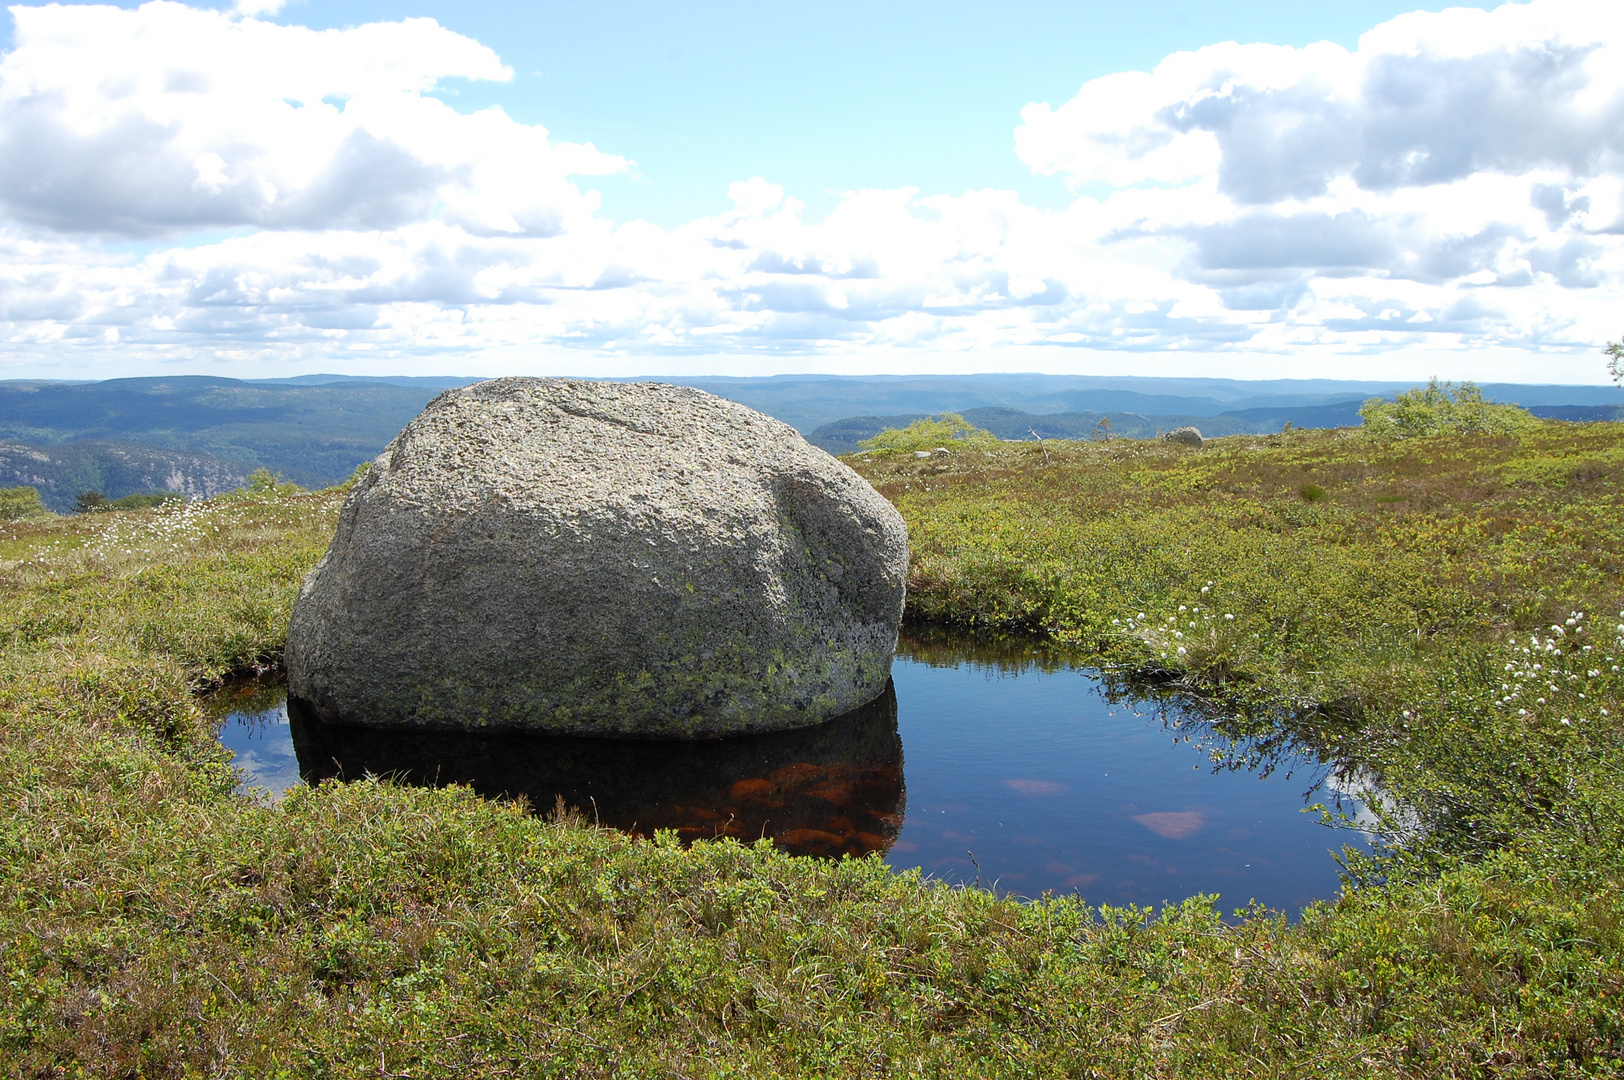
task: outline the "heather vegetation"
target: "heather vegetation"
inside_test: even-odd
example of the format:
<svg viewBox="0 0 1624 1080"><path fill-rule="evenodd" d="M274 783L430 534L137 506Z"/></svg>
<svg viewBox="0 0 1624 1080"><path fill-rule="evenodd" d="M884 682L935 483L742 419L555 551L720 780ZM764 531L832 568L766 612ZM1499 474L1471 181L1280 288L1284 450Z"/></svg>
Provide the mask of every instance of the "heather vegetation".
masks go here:
<svg viewBox="0 0 1624 1080"><path fill-rule="evenodd" d="M920 431L857 464L905 513L914 549L909 616L984 636L1038 635L1123 677L1176 682L1204 695L1238 727L1270 731L1361 767L1390 846L1350 865L1352 888L1302 913L1249 912L1227 922L1200 896L1157 911L1092 909L1073 896L1022 903L893 872L877 860L792 859L764 845L633 840L570 816L374 781L299 790L274 807L232 793L232 774L195 695L229 674L275 667L296 584L327 544L342 492L299 493L272 477L226 499L0 525L0 1058L16 1076L249 1076L1603 1076L1624 1072L1624 735L1621 712L1624 427L1537 422L1499 433L1448 431L1394 439L1336 430L1217 440L1198 450L1157 442L1006 443Z"/></svg>

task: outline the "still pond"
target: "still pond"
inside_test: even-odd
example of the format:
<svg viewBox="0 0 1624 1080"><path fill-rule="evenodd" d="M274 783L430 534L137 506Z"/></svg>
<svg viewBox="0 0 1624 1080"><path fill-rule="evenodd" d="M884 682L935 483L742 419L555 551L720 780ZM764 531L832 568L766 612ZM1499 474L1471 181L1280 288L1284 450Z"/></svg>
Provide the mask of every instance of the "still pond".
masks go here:
<svg viewBox="0 0 1624 1080"><path fill-rule="evenodd" d="M805 731L692 744L412 731L398 734L320 724L274 684L245 684L216 696L223 743L235 752L244 786L278 794L298 782L376 774L419 783L467 783L490 797L523 795L538 809L551 810L559 799L606 825L644 833L669 827L685 837L767 837L800 855L882 852L887 862L952 882L976 882L1019 896L1077 892L1092 903L1155 905L1201 892L1219 894L1225 911L1256 901L1291 913L1312 900L1333 897L1340 885L1334 853L1346 846L1368 850L1358 829L1326 827L1313 803L1338 804L1334 769L1285 739L1233 740L1177 697L1135 694L1027 647L991 649L962 642L903 638L893 671L893 691L860 712Z"/></svg>

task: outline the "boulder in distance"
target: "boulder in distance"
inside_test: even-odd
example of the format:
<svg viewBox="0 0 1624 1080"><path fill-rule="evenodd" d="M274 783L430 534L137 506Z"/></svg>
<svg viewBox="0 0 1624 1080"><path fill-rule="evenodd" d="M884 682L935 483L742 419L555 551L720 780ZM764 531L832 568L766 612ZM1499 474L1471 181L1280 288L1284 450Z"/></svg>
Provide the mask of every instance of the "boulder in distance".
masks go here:
<svg viewBox="0 0 1624 1080"><path fill-rule="evenodd" d="M1162 433L1161 440L1176 443L1198 449L1202 447L1204 442L1203 437L1199 429L1193 426L1183 426Z"/></svg>
<svg viewBox="0 0 1624 1080"><path fill-rule="evenodd" d="M906 526L897 511L862 478L782 422L699 390L659 384L505 377L442 393L384 450L348 495L330 550L306 578L294 606L285 653L290 693L326 722L662 738L708 737L804 727L856 709L885 691L903 606L908 559Z"/></svg>

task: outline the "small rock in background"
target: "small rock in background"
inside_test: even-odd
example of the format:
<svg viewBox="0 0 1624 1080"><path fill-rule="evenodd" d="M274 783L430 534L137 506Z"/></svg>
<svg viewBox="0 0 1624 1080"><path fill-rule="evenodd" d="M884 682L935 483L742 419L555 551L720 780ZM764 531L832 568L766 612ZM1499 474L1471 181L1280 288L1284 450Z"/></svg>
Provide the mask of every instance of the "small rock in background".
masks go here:
<svg viewBox="0 0 1624 1080"><path fill-rule="evenodd" d="M1162 440L1196 448L1202 448L1204 442L1201 432L1195 426L1183 426L1166 432L1161 435Z"/></svg>

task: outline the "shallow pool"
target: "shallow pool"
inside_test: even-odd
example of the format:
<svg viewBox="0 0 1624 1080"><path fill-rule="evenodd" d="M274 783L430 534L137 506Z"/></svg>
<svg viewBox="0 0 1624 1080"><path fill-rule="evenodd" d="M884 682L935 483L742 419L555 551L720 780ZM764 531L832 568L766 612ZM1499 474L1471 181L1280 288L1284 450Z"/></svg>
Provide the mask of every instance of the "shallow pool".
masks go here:
<svg viewBox="0 0 1624 1080"><path fill-rule="evenodd" d="M769 837L798 854L882 853L891 865L1024 896L1075 891L1093 903L1156 904L1201 892L1218 893L1226 910L1256 900L1287 911L1335 894L1340 884L1333 852L1366 844L1358 830L1327 828L1308 804L1332 801L1327 766L1288 746L1271 748L1265 769L1234 769L1242 750L1171 698L1125 696L1087 670L1049 662L1041 652L1009 648L994 655L970 645L904 640L893 670L894 692L857 714L802 732L691 744L428 732L387 733L319 724L271 684L232 688L219 697L223 742L236 753L244 784L277 794L298 781L379 774L419 783L468 782L487 796L523 796L542 811L562 802L605 824L642 833L670 827L685 837Z"/></svg>

